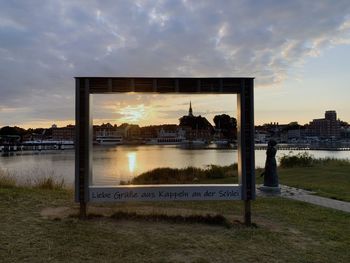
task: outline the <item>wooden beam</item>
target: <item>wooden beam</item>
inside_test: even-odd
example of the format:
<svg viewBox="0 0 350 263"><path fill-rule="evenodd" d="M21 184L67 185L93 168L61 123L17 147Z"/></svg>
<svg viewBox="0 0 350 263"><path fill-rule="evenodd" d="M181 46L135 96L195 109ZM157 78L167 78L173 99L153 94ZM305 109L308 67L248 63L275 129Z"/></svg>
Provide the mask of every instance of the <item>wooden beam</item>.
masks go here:
<svg viewBox="0 0 350 263"><path fill-rule="evenodd" d="M133 92L156 93L187 93L216 94L236 94L240 92L242 80L248 80L252 78L142 78L138 77L134 78L116 77L112 78L96 77L77 77L76 79L82 80L89 79L90 87L90 93L95 94L115 92Z"/></svg>

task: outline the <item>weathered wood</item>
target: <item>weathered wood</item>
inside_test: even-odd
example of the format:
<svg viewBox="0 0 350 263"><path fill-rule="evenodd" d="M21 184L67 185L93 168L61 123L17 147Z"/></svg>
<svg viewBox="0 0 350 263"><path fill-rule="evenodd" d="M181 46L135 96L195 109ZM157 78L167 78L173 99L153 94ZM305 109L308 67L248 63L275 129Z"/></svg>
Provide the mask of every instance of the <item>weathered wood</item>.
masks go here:
<svg viewBox="0 0 350 263"><path fill-rule="evenodd" d="M247 226L251 226L251 200L245 200L244 203L244 224Z"/></svg>
<svg viewBox="0 0 350 263"><path fill-rule="evenodd" d="M121 77L116 78L92 77L76 77L78 80L89 79L90 89L90 94L99 93L122 92L138 92L155 93L153 92L162 93L192 93L215 94L235 94L240 92L242 80L248 80L253 78L162 78L140 77L131 78Z"/></svg>
<svg viewBox="0 0 350 263"><path fill-rule="evenodd" d="M86 205L89 200L89 195L88 186L91 181L92 173L92 125L90 110L90 104L89 79L76 79L76 125L75 148L75 200L80 203L80 217L86 217Z"/></svg>

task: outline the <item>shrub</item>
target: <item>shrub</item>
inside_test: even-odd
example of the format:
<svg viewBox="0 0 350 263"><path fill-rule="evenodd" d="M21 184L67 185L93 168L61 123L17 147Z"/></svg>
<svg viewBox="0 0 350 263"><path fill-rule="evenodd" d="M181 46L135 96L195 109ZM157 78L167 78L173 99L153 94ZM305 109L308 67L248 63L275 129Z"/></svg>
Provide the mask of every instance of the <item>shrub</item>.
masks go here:
<svg viewBox="0 0 350 263"><path fill-rule="evenodd" d="M302 153L299 153L295 155L287 154L289 155L283 155L280 159L280 167L284 168L301 167L309 167L313 166L314 162L315 159L314 159L313 155L310 154L306 152Z"/></svg>
<svg viewBox="0 0 350 263"><path fill-rule="evenodd" d="M188 167L183 169L171 168L157 168L147 172L141 174L133 179L132 179L130 183L135 184L168 184L185 183L192 182L195 178L199 178L203 176L201 169L192 167Z"/></svg>
<svg viewBox="0 0 350 263"><path fill-rule="evenodd" d="M306 152L302 153L299 153L295 155L292 155L291 153L287 155L283 155L280 159L280 167L284 168L301 167L309 167L317 165L319 166L322 165L334 165L341 166L350 165L350 161L347 159L324 158L320 158L316 159L310 154Z"/></svg>
<svg viewBox="0 0 350 263"><path fill-rule="evenodd" d="M228 166L224 166L210 165L209 164L208 169L204 170L205 174L205 177L209 179L215 179L228 177L232 177L236 175L237 169L237 164L235 164Z"/></svg>
<svg viewBox="0 0 350 263"><path fill-rule="evenodd" d="M194 167L189 167L180 169L176 168L157 168L147 172L141 174L130 181L127 182L123 181L120 182L121 185L130 184L179 184L199 182L202 179L215 179L219 178L232 177L237 175L237 163L229 166L224 166L210 165L205 169L198 168Z"/></svg>

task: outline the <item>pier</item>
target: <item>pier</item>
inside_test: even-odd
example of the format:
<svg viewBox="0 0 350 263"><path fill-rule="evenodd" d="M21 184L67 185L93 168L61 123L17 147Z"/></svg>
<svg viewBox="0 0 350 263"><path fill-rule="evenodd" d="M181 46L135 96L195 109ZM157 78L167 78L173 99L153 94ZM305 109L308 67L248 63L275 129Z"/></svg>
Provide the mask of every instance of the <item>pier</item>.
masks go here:
<svg viewBox="0 0 350 263"><path fill-rule="evenodd" d="M29 141L27 142L17 143L0 145L0 152L6 152L27 151L32 151L51 150L59 150L70 149L74 149L74 143L70 141L45 141L41 142L37 141Z"/></svg>
<svg viewBox="0 0 350 263"><path fill-rule="evenodd" d="M30 142L25 142L13 144L8 144L0 145L0 152L32 151L57 150L74 149L74 142L70 141L45 141L41 142L37 141ZM336 146L338 147L330 146L322 146L303 144L298 145L294 144L281 144L277 145L277 150L302 151L318 150L321 151L350 151L350 146ZM177 144L173 144L173 146L180 147L184 149L191 149L214 150L221 150L230 149L237 150L237 145L231 144L224 146L215 146L214 144L204 145L192 147L187 147ZM266 150L268 145L262 144L255 144L255 150ZM139 143L141 144L131 144L134 145L141 145L145 146L149 144ZM116 145L112 145L108 147L119 147ZM127 142L122 145L129 145Z"/></svg>

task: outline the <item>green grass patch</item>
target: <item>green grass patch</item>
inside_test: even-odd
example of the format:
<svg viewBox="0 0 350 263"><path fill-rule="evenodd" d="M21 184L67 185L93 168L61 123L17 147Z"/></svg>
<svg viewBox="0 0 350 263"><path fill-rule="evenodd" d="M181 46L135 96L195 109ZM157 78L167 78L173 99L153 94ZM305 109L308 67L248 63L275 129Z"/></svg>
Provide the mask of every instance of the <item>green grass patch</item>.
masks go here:
<svg viewBox="0 0 350 263"><path fill-rule="evenodd" d="M280 160L280 167L278 168L279 180L281 184L313 191L318 195L334 199L346 201L350 202L350 161L345 159L322 158L318 159L307 153L300 153L296 155L291 154L283 156ZM262 178L257 178L260 183Z"/></svg>
<svg viewBox="0 0 350 263"><path fill-rule="evenodd" d="M350 202L350 164L346 165L328 164L330 165L316 165L312 167L308 167L282 168L278 170L280 183L290 186L304 189L314 191L318 195L334 199L346 201Z"/></svg>
<svg viewBox="0 0 350 263"><path fill-rule="evenodd" d="M242 219L243 203L238 201L164 202L122 203L96 206L100 209L105 208L132 212L115 215L117 219L102 217L96 217L83 221L71 217L59 220L50 220L39 215L43 209L49 207L77 207L73 200L73 193L66 190L51 190L35 188L0 188L0 245L0 257L2 262L270 262L334 262L350 262L350 230L348 226L350 218L349 214L304 203L280 198L262 198L252 202L252 218L257 227L248 228L236 223L229 228L216 225L200 224L178 220L149 220L141 218L134 220L134 212L147 211L155 215L198 215L219 214L231 222Z"/></svg>

